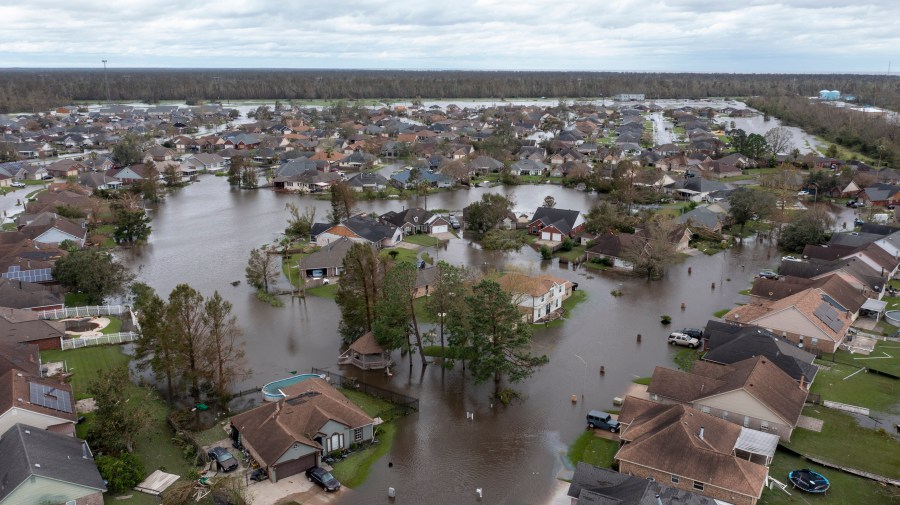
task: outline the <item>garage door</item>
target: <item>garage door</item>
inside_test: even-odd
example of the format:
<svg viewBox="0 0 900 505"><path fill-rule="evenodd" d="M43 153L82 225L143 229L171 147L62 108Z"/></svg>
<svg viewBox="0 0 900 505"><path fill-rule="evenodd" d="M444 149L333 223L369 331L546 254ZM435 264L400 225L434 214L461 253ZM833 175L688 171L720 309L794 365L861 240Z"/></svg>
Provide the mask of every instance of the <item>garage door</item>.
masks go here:
<svg viewBox="0 0 900 505"><path fill-rule="evenodd" d="M541 232L541 240L551 240L552 234L549 232Z"/></svg>
<svg viewBox="0 0 900 505"><path fill-rule="evenodd" d="M433 227L431 233L435 234L442 233L447 233L448 231L448 226L446 225L437 225Z"/></svg>
<svg viewBox="0 0 900 505"><path fill-rule="evenodd" d="M279 480L298 474L305 472L309 468L316 466L316 453L312 453L298 459L282 463L275 466L276 473L276 478Z"/></svg>
<svg viewBox="0 0 900 505"><path fill-rule="evenodd" d="M555 233L553 234L552 235L552 240L555 241L562 241L562 234L559 234Z"/></svg>

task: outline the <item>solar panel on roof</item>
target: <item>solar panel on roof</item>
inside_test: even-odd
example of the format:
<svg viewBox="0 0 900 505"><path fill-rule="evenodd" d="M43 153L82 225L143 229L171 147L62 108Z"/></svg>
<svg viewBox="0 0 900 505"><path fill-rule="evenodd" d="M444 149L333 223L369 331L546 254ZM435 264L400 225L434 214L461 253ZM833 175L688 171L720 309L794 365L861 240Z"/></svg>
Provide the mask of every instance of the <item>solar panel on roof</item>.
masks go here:
<svg viewBox="0 0 900 505"><path fill-rule="evenodd" d="M9 271L2 274L2 277L8 279L35 283L40 282L47 282L53 280L52 273L52 269L49 268L23 271L16 267L11 267Z"/></svg>
<svg viewBox="0 0 900 505"><path fill-rule="evenodd" d="M831 306L823 301L814 312L814 315L827 325L831 329L836 332L840 331L844 325L840 320L838 312Z"/></svg>
<svg viewBox="0 0 900 505"><path fill-rule="evenodd" d="M30 396L30 402L33 404L59 411L72 414L71 399L68 391L61 390L47 385L29 382Z"/></svg>
<svg viewBox="0 0 900 505"><path fill-rule="evenodd" d="M838 302L831 297L823 294L821 296L824 301L828 303L836 309L843 312L848 310L844 307Z"/></svg>

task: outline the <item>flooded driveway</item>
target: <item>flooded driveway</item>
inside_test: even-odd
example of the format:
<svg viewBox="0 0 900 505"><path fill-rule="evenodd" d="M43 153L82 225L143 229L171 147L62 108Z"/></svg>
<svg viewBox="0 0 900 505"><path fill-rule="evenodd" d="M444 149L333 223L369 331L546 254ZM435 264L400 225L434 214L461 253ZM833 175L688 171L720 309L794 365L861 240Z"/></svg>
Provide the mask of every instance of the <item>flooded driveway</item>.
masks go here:
<svg viewBox="0 0 900 505"><path fill-rule="evenodd" d="M636 377L650 376L655 366L672 366L673 350L664 340L670 330L704 324L714 311L732 306L757 270L776 266L781 256L766 244L752 242L718 255L691 257L672 267L664 280L652 283L614 273L594 273L540 260L538 252L526 247L517 253L488 252L463 238L451 240L439 253L440 259L484 269L515 265L577 281L589 297L561 327L534 330L535 352L548 354L550 362L527 381L516 386L523 399L505 408L492 402L493 383L476 386L464 379L461 369L446 370L430 365L423 374L416 360L410 375L407 358L394 357L399 363L392 378L374 373L364 379L421 399L421 411L401 419L392 452L375 465L367 482L352 493L341 494L338 503L355 504L388 503L387 487L397 488L396 504L455 504L476 502L475 488L484 488L484 503L541 503L550 497L566 446L584 430L587 410L612 408L612 398L621 395ZM276 239L284 228L287 202L316 206L321 220L330 206L327 201L266 191L236 191L229 188L224 178L202 177L199 182L173 193L153 214L153 234L148 245L122 254L138 275L164 296L178 283L187 282L208 296L216 289L234 305L234 312L244 330L247 358L255 375L237 388L260 385L294 371L318 367L361 378L364 374L352 368L342 369L336 365L340 344L338 332L339 310L332 300L313 297L277 309L258 301L243 279L249 250ZM427 200L430 208L460 209L489 190L514 197L517 209L531 211L551 194L562 207L587 210L598 197L557 186L541 185L464 190L434 194ZM413 201L360 202L360 209L379 213L413 205ZM673 316L670 328L659 324L663 313ZM569 396L581 394L584 386L584 400L572 405ZM474 412L474 421L466 421L466 412ZM622 290L622 297L611 296L612 290Z"/></svg>

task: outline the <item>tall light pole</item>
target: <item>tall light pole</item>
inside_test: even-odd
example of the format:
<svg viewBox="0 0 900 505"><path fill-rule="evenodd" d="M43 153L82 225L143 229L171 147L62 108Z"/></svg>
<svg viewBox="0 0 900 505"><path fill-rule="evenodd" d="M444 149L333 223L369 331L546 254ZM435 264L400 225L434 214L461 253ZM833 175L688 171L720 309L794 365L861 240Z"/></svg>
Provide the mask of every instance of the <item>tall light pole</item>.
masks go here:
<svg viewBox="0 0 900 505"><path fill-rule="evenodd" d="M110 94L108 78L107 65L107 60L103 58L102 62L104 67L104 77L105 83L106 99L108 105L110 102Z"/></svg>
<svg viewBox="0 0 900 505"><path fill-rule="evenodd" d="M574 356L583 363L584 367L583 371L582 392L581 394L582 398L582 402L584 399L584 395L586 380L586 374L588 366L587 362L580 356L576 354Z"/></svg>

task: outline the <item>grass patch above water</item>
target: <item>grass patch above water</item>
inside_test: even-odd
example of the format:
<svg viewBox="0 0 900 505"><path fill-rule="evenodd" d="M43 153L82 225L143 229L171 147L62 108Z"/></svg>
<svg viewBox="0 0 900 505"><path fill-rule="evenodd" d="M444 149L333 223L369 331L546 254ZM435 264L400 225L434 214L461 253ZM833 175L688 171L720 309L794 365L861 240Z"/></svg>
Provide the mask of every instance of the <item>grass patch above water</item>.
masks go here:
<svg viewBox="0 0 900 505"><path fill-rule="evenodd" d="M865 407L876 411L885 412L900 413L900 381L864 371L851 375L859 371L860 367L823 360L816 360L816 364L821 366L811 388L811 392L822 396L822 400L827 400ZM845 356L838 359L846 359Z"/></svg>
<svg viewBox="0 0 900 505"><path fill-rule="evenodd" d="M567 454L568 458L574 467L581 461L602 468L611 468L613 464L615 455L618 449L618 442L599 437L594 435L593 430L587 430L579 436L569 448Z"/></svg>
<svg viewBox="0 0 900 505"><path fill-rule="evenodd" d="M687 372L691 372L696 362L701 356L701 352L688 348L684 348L677 352L673 359L678 368Z"/></svg>
<svg viewBox="0 0 900 505"><path fill-rule="evenodd" d="M651 381L652 377L641 377L633 380L632 382L636 384L643 385L649 385Z"/></svg>
<svg viewBox="0 0 900 505"><path fill-rule="evenodd" d="M122 327L123 322L120 318L113 316L106 316L110 321L108 325L101 330L101 333L105 334L109 334L116 333L120 332Z"/></svg>
<svg viewBox="0 0 900 505"><path fill-rule="evenodd" d="M404 236L403 241L425 247L433 247L439 244L440 240L433 236L426 234L416 234L412 235Z"/></svg>
<svg viewBox="0 0 900 505"><path fill-rule="evenodd" d="M87 388L91 381L95 379L101 370L107 370L126 365L129 361L129 356L123 353L119 345L104 345L64 351L60 350L41 351L41 362L46 363L64 361L69 370L73 374L70 380L76 399L88 398Z"/></svg>
<svg viewBox="0 0 900 505"><path fill-rule="evenodd" d="M345 487L354 488L363 484L370 474L372 465L388 453L391 447L396 431L395 422L389 422L376 427L376 437L378 442L361 451L357 452L333 465L333 474Z"/></svg>
<svg viewBox="0 0 900 505"><path fill-rule="evenodd" d="M562 302L562 307L564 310L563 316L544 325L546 327L554 327L561 326L565 320L571 317L572 311L576 306L587 299L587 293L582 290L575 290L570 297Z"/></svg>
<svg viewBox="0 0 900 505"><path fill-rule="evenodd" d="M731 309L722 309L717 311L713 313L713 316L717 318L721 318L725 316Z"/></svg>
<svg viewBox="0 0 900 505"><path fill-rule="evenodd" d="M328 284L322 285L312 288L306 289L306 294L323 298L334 300L336 296L338 289L338 284L334 283L332 284Z"/></svg>

